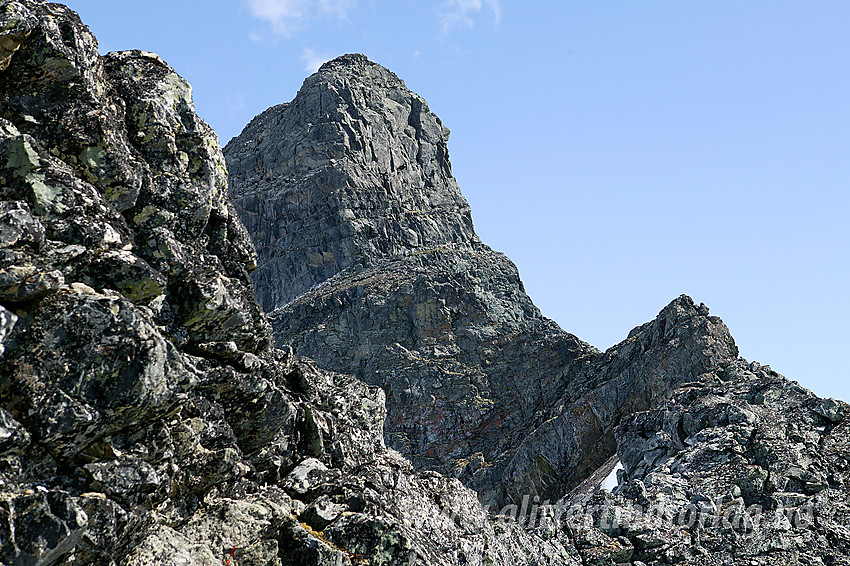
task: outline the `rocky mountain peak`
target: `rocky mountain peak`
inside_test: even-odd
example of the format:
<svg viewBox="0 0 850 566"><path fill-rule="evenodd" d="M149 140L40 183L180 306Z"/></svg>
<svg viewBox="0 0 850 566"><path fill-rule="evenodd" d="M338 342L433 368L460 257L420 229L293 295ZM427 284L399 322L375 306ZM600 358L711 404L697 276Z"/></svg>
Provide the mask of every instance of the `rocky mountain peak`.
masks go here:
<svg viewBox="0 0 850 566"><path fill-rule="evenodd" d="M476 242L469 207L452 175L447 146L449 132L421 97L410 91L394 73L360 55L346 55L327 63L306 81L292 102L271 108L252 121L239 136L230 141L225 150L232 182L231 196L246 213L243 218L264 257L254 277L259 302L269 312L346 268L442 246L470 245Z"/></svg>
<svg viewBox="0 0 850 566"><path fill-rule="evenodd" d="M365 69L375 70L384 74L392 75L399 82L404 83L396 74L382 66L369 60L365 54L359 53L350 53L341 55L322 64L318 69L318 73L326 72L333 70L343 73L351 71L357 77L363 76Z"/></svg>
<svg viewBox="0 0 850 566"><path fill-rule="evenodd" d="M603 354L546 319L528 298L513 262L480 242L473 231L470 210L449 170L448 131L422 98L409 90L396 75L361 55L347 55L329 62L307 80L293 101L271 108L257 117L225 148L233 202L257 245L258 267L253 276L258 299L271 316L276 341L316 360L324 368L355 375L387 393L386 441L420 467L456 476L478 491L481 500L500 506L532 492L548 496L560 496L615 453L614 426L626 411L646 409L667 396L675 385L727 363L738 354L726 327L687 297L678 298L648 327L620 347ZM688 345L677 350L670 345L674 336Z"/></svg>

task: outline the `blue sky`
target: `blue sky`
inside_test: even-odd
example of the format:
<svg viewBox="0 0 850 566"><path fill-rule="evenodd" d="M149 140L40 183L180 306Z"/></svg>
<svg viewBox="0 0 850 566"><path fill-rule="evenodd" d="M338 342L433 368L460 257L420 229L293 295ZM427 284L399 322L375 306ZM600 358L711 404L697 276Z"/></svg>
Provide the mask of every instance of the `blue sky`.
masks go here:
<svg viewBox="0 0 850 566"><path fill-rule="evenodd" d="M547 2L506 0L276 0L103 2L99 0L69 0L100 40L101 51L140 49L157 52L193 84L197 110L226 143L255 115L271 105L291 100L304 79L323 60L347 52L361 52L394 71L425 99L453 132L449 148L456 178L470 203L479 236L517 262L529 294L546 315L601 349L624 339L631 328L652 318L681 292L709 305L729 325L744 358L763 362L821 395L850 399L850 40L850 1L629 1L621 0Z"/></svg>

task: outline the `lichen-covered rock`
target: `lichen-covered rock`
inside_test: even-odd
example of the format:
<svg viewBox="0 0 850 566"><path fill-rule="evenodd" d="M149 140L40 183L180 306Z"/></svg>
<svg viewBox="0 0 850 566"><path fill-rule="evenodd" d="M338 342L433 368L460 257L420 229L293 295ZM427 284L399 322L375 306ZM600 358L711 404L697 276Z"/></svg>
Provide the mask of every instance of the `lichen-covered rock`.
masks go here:
<svg viewBox="0 0 850 566"><path fill-rule="evenodd" d="M194 113L189 85L156 55L139 51L98 55L94 37L69 8L36 0L0 1L0 354L0 565L215 564L227 557L238 565L397 563L411 556L421 564L496 563L570 563L551 558L569 553L569 540L557 536L548 541L518 528L498 529L468 488L438 475L421 476L384 444L385 393L354 378L325 371L285 350L272 350L268 321L254 298L248 273L257 263L248 235L228 201L225 163L215 135ZM307 465L328 474L306 475L307 487L288 481ZM456 517L439 512L449 504Z"/></svg>
<svg viewBox="0 0 850 566"><path fill-rule="evenodd" d="M189 85L156 55L137 51L98 56L94 37L67 8L53 3L4 2L4 10L16 14L6 21L8 37L22 38L2 76L3 103L0 148L5 166L1 172L4 198L21 202L39 215L51 247L82 245L87 251L54 265L65 279L78 280L100 289L103 274L112 274L108 286L136 302L152 302L157 321L179 340L198 343L221 339L223 325L239 346L248 351L264 347L265 321L252 299L247 271L255 261L250 241L227 201L226 171L215 133L195 115ZM18 213L17 226L24 220L25 210Z"/></svg>
<svg viewBox="0 0 850 566"><path fill-rule="evenodd" d="M847 564L850 534L844 526L850 513L850 469L846 419L821 415L824 405L845 411L846 403L821 399L764 366L739 360L675 391L670 401L651 411L635 413L624 418L617 431L618 453L625 469L613 496L604 492L591 496L577 494L562 505L579 504L590 513L561 516L583 557L618 562L623 545L630 548L628 561L651 565L670 564Z"/></svg>
<svg viewBox="0 0 850 566"><path fill-rule="evenodd" d="M295 269L290 307L299 340L342 356L352 342L358 365L378 372L371 385L271 346L270 328L252 293L248 272L257 262L246 232L227 200L225 163L213 133L194 113L188 84L155 55L138 51L98 56L94 37L69 8L36 0L0 0L0 565L16 565L239 565L494 565L846 563L850 555L847 405L817 398L764 368L739 361L725 325L683 296L611 350L600 354L542 318L524 294L513 264L476 241L466 206L451 179L445 149L446 129L394 76L356 56L327 66L365 72L385 90L334 88L351 98L343 108L321 79L304 111L343 109L319 128L303 126L327 145L273 152L249 155L282 171L291 164L331 195L336 175L369 173L392 190L414 187L400 202L421 206L423 221L401 222L384 193L349 191L345 201L388 210L365 223L344 212L323 237L340 244L340 256L306 255L310 270ZM435 406L411 417L410 440L392 440L405 448L458 444L458 451L433 455L461 465L454 475L492 490L492 501L523 501L489 512L460 480L422 469L385 445L384 430L405 430L398 403L422 400L432 394ZM594 491L600 477L611 472L615 448L625 467L614 495ZM578 490L554 506L543 500L584 479ZM342 161L345 166L325 178L309 170ZM758 523L753 504L777 520ZM510 397L518 408L492 412ZM288 261L304 257L302 251L287 248ZM496 452L497 431L510 432ZM513 375L538 382L498 381ZM386 343L395 334L411 342ZM401 149L386 145L401 135Z"/></svg>

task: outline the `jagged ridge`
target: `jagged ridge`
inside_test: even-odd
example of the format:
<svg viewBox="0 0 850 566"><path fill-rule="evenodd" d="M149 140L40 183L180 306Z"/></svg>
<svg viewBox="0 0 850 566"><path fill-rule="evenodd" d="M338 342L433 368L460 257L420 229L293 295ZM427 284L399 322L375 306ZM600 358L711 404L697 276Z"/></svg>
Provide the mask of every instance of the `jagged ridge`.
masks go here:
<svg viewBox="0 0 850 566"><path fill-rule="evenodd" d="M478 504L474 493L440 474L418 471L383 443L384 396L381 390L269 346L268 326L250 292L248 274L255 262L250 242L225 197L225 173L216 136L194 113L188 84L154 54L133 51L98 57L94 37L67 7L32 0L0 1L0 338L0 564L214 565L233 549L235 564L631 564L845 563L850 552L846 404L819 399L763 367L734 359L734 344L720 321L683 296L614 349L580 357L561 400L525 440L530 446L558 446L546 439L584 422L601 424L576 430L575 465L588 469L614 438L626 469L616 496L591 495L606 504L580 516L536 508L547 519L530 528L513 521L494 521ZM760 500L765 510L812 508L813 522L798 526L780 521L761 530L748 523L674 527L644 509L651 503L673 503L673 513L689 500L708 510L735 511ZM406 264L419 250L384 257L326 281L334 293L371 292L366 275L378 280L394 264L400 279L433 272L432 260ZM453 282L472 259L448 254L435 262ZM654 400L660 390L675 400L648 412L629 413ZM494 273L523 290L505 259ZM617 399L632 381L652 388ZM636 513L633 522L612 524L611 517L626 511ZM472 241L446 243L480 253L486 248ZM530 310L522 320L546 321ZM617 434L605 433L612 422L621 423ZM580 489L566 503L586 498ZM674 392L671 384L694 379ZM406 276L409 264L423 271ZM484 304L510 304L505 297Z"/></svg>

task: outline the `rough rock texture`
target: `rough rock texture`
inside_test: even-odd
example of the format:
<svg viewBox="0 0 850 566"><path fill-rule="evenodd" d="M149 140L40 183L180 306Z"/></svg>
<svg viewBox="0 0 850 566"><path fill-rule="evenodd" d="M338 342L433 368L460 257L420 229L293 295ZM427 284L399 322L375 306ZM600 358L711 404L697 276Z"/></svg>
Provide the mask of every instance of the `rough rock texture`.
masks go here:
<svg viewBox="0 0 850 566"><path fill-rule="evenodd" d="M570 532L585 564L738 564L761 565L794 564L850 564L850 453L848 404L828 399L821 399L762 365L738 361L702 379L679 388L671 401L654 410L631 415L618 427L618 452L625 469L615 493L577 494L573 499L586 513L562 517L566 529Z"/></svg>
<svg viewBox="0 0 850 566"><path fill-rule="evenodd" d="M850 564L848 520L848 449L844 427L847 405L819 399L766 368L739 360L736 345L722 321L683 295L664 308L655 320L633 330L625 340L603 354L543 318L526 296L513 263L481 243L472 231L468 208L451 176L446 147L447 131L425 103L389 71L356 54L330 61L306 81L293 102L266 110L224 149L231 175L231 196L260 250L255 285L262 305L271 312L276 340L314 358L323 367L356 375L387 392L386 438L420 469L436 469L461 479L514 526L564 544L570 559L586 565L631 564ZM316 460L296 468L285 484L302 491L328 471ZM321 526L339 516L337 501L321 493L304 514ZM619 484L613 494L597 489L620 461Z"/></svg>
<svg viewBox="0 0 850 566"><path fill-rule="evenodd" d="M408 90L396 75L360 55L347 55L325 64L318 73L308 78L294 101L270 108L255 118L225 149L231 181L231 195L244 212L243 220L263 254L263 261L253 275L258 301L269 313L339 272L353 266L365 266L415 250L422 251L445 245L468 246L479 242L472 228L471 212L452 175L447 149L448 131L422 98Z"/></svg>
<svg viewBox="0 0 850 566"><path fill-rule="evenodd" d="M69 8L36 0L0 1L0 431L0 565L26 566L60 564L137 565L172 564L211 566L233 552L234 564L569 564L576 555L563 533L533 534L514 525L493 523L472 492L453 479L417 471L383 442L384 392L357 379L324 371L285 350L272 350L268 322L254 299L248 272L256 266L252 244L228 201L225 163L215 134L194 113L189 85L156 55L137 51L98 56L94 37Z"/></svg>
<svg viewBox="0 0 850 566"><path fill-rule="evenodd" d="M230 195L258 247L258 269L253 275L259 300L271 314L277 344L289 344L327 369L353 374L384 389L388 398L387 441L419 467L453 475L476 489L484 502L501 506L530 493L559 497L614 453L613 428L624 413L650 408L669 394L673 387L738 356L725 325L686 297L673 302L656 320L604 355L542 316L526 294L514 264L479 241L473 230L469 210L452 176L446 145L449 133L420 96L413 94L395 74L359 55L345 55L326 64L306 81L293 102L274 107L255 118L225 149L231 181Z"/></svg>
<svg viewBox="0 0 850 566"><path fill-rule="evenodd" d="M420 192L403 202L418 202L431 229L400 223L385 195L348 194L382 215L302 219L304 240L339 242L343 228L368 220L387 241L350 235L322 272L276 266L294 279L290 300L278 313L301 346L323 347L388 390L393 419L401 405L433 396L434 406L386 426L385 390L270 346L270 328L252 292L248 273L257 263L245 230L229 204L223 157L214 133L194 114L188 84L155 55L138 51L98 56L94 38L72 10L36 0L0 2L0 566L220 564L226 559L239 566L472 565L850 564L850 406L815 396L764 367L742 361L723 323L683 295L605 354L590 348L539 315L529 301L510 262L479 243L470 229L468 210L448 173L444 128L426 111L410 121L409 149L424 156L399 176ZM497 501L515 501L492 515L459 479L421 469L426 462L465 464L455 472ZM325 67L359 65L389 86L399 105L414 105L387 71L354 56ZM322 163L324 152L299 142L291 158L306 164L303 178L334 174L330 168L311 174L310 163ZM386 430L409 431L401 446L418 457L417 467L384 444ZM375 143L359 166L387 163L403 171L395 153ZM615 450L624 467L613 495L595 489L613 467ZM499 439L481 420L494 415L490 426L506 434L501 454L486 443ZM303 197L310 203L341 188L325 183ZM442 449L457 440L459 452L415 453L422 446ZM286 248L293 266L313 252ZM408 228L437 248L416 249ZM512 396L515 407L500 415L493 407ZM331 120L304 129L335 131ZM374 103L384 92L360 93ZM305 223L328 226L323 236ZM410 342L381 342L394 334ZM373 139L390 139L372 126ZM440 181L447 194L431 194Z"/></svg>

